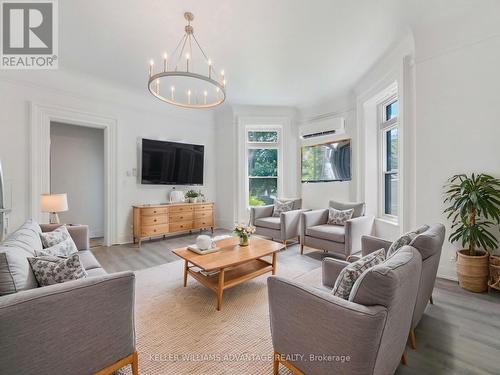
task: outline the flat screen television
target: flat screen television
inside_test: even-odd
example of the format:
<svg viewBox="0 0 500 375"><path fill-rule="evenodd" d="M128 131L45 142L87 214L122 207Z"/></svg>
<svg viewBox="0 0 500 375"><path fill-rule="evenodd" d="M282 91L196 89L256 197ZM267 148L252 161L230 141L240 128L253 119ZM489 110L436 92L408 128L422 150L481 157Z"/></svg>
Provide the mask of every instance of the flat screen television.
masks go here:
<svg viewBox="0 0 500 375"><path fill-rule="evenodd" d="M189 144L155 140L146 139L142 139L141 184L148 184L175 185L202 185L204 172L204 145L199 145Z"/></svg>
<svg viewBox="0 0 500 375"><path fill-rule="evenodd" d="M302 147L301 168L301 181L304 183L338 181L347 181L351 180L351 139L346 140L342 140L326 143Z"/></svg>

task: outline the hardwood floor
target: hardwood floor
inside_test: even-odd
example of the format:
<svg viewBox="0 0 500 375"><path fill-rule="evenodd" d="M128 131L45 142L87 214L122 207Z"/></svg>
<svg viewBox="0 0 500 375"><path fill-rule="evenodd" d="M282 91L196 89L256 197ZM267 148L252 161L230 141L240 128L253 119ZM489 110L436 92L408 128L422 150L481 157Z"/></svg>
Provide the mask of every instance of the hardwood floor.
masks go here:
<svg viewBox="0 0 500 375"><path fill-rule="evenodd" d="M413 375L428 374L432 375L471 374L500 374L500 293L496 291L482 294L471 293L459 288L456 282L438 279L433 293L434 305L429 305L416 331L417 349L413 351L408 344L407 350L408 364L398 368L396 375ZM181 260L170 251L193 243L200 232L189 235L182 235L144 243L141 248L131 244L108 247L97 247L91 249L104 268L109 272L116 272L126 270L139 270L174 261ZM298 268L306 273L321 266L321 259L326 255L322 252L308 251L301 256L298 244L289 244L288 248L279 254L279 263ZM229 234L229 231L217 230L215 235Z"/></svg>

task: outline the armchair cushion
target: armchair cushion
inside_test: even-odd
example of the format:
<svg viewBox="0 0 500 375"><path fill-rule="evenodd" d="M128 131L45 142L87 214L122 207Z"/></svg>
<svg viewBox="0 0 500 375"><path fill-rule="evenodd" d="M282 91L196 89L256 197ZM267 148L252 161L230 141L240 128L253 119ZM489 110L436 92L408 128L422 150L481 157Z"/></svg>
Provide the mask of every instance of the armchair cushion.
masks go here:
<svg viewBox="0 0 500 375"><path fill-rule="evenodd" d="M350 219L351 219L354 211L354 209L342 210L338 210L334 208L330 207L329 210L328 220L328 224L333 225L345 225L346 221Z"/></svg>
<svg viewBox="0 0 500 375"><path fill-rule="evenodd" d="M255 223L255 226L267 228L272 229L280 230L280 224L281 226L280 217L266 217L264 218L260 218L255 220L254 225Z"/></svg>
<svg viewBox="0 0 500 375"><path fill-rule="evenodd" d="M335 283L332 293L336 296L347 300L356 281L365 271L376 265L383 263L385 260L385 249L380 249L352 263L347 264L340 273Z"/></svg>
<svg viewBox="0 0 500 375"><path fill-rule="evenodd" d="M387 252L387 257L389 257L395 253L401 248L406 245L408 245L421 233L425 232L429 227L426 225L423 226L413 231L408 232L402 235L392 243Z"/></svg>
<svg viewBox="0 0 500 375"><path fill-rule="evenodd" d="M287 200L275 199L274 202L273 215L271 216L275 217L279 217L283 211L284 212L290 211L293 209L294 205L294 201L292 200Z"/></svg>
<svg viewBox="0 0 500 375"><path fill-rule="evenodd" d="M323 224L321 225L317 225L306 229L306 235L309 236L322 239L341 243L345 243L345 229L343 226Z"/></svg>
<svg viewBox="0 0 500 375"><path fill-rule="evenodd" d="M363 202L338 202L330 199L329 206L338 210L344 210L353 209L353 213L352 218L354 218L362 216L365 214L365 203Z"/></svg>

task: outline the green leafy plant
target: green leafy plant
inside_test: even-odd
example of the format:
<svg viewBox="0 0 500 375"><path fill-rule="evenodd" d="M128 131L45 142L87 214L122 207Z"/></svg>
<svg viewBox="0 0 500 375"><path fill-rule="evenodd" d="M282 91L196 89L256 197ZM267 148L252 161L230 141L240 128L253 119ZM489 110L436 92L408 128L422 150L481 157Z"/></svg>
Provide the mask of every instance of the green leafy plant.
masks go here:
<svg viewBox="0 0 500 375"><path fill-rule="evenodd" d="M446 187L444 203L449 205L444 212L452 222L452 232L449 237L450 242L457 242L461 241L463 247L468 248L470 256L475 256L478 247L490 252L498 247L498 239L491 233L490 229L500 223L500 179L496 179L489 175L481 174L475 175L473 172L472 175L460 174L452 176L448 181Z"/></svg>
<svg viewBox="0 0 500 375"><path fill-rule="evenodd" d="M194 190L189 190L185 193L185 197L188 198L195 198L199 196L199 193Z"/></svg>

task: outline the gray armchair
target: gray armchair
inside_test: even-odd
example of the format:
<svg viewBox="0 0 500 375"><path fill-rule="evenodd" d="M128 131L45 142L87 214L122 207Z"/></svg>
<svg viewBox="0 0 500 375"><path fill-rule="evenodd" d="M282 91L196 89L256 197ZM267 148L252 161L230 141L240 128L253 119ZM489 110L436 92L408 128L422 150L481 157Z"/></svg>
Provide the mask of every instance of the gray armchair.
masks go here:
<svg viewBox="0 0 500 375"><path fill-rule="evenodd" d="M346 222L345 226L327 224L328 220L328 209L315 210L302 213L302 221L300 233L301 239L301 254L303 254L304 246L331 252L341 256L346 259L354 252L359 252L361 248L361 236L367 234L371 234L374 220L373 216L365 216L365 203L344 203L333 201L329 201L329 206L339 210L354 209L352 218Z"/></svg>
<svg viewBox="0 0 500 375"><path fill-rule="evenodd" d="M299 237L300 214L304 211L301 209L302 199L294 199L292 211L282 212L279 217L273 217L274 205L259 206L251 207L250 220L250 224L256 228L256 234L281 240L286 247L286 245L288 240Z"/></svg>
<svg viewBox="0 0 500 375"><path fill-rule="evenodd" d="M428 302L433 303L432 294L436 278L443 244L445 236L445 227L441 224L433 224L425 231L416 237L409 245L413 247L421 253L422 261L422 267L419 288L412 319L412 323L409 335L409 341L412 348L416 350L416 340L415 329L420 321L427 306ZM383 248L387 251L393 242L370 236L362 236L362 254L363 256L379 249Z"/></svg>
<svg viewBox="0 0 500 375"><path fill-rule="evenodd" d="M405 247L393 257L365 272L356 283L348 301L332 295L331 289L338 274L346 263L329 258L324 258L323 265L325 290L311 287L277 277L268 277L271 334L275 354L274 359L274 374L278 374L279 363L301 372L297 373L321 375L331 374L386 375L394 373L402 359L405 349L407 337L418 288L421 268L421 256L413 247Z"/></svg>

